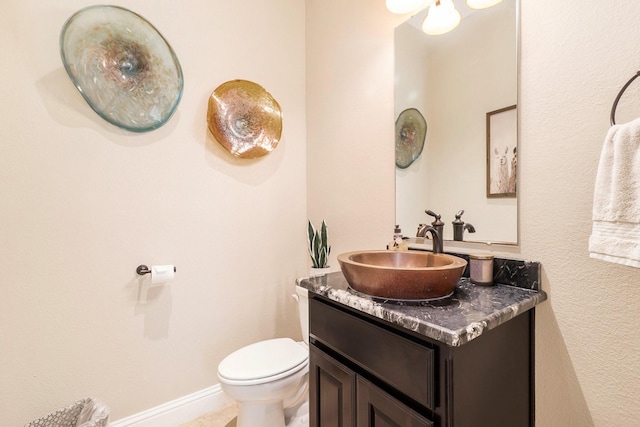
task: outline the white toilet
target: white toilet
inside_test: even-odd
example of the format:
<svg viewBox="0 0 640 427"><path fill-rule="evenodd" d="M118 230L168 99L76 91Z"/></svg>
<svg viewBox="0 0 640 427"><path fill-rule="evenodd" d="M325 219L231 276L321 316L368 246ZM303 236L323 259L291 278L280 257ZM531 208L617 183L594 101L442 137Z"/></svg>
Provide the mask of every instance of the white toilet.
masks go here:
<svg viewBox="0 0 640 427"><path fill-rule="evenodd" d="M296 295L292 295L298 302L303 342L297 342L289 338L279 338L262 341L246 346L228 355L218 366L218 377L222 390L239 404L239 410L236 427L294 427L308 425L308 359L309 355L308 338L308 295L306 289L296 285ZM285 424L285 411L288 407L287 416L292 420Z"/></svg>

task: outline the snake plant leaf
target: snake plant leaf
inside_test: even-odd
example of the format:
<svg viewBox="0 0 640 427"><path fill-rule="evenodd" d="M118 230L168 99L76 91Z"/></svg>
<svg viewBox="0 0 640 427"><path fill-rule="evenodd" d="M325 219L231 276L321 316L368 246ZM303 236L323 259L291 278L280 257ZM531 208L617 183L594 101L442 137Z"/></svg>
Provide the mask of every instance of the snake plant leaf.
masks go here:
<svg viewBox="0 0 640 427"><path fill-rule="evenodd" d="M328 248L324 247L322 248L321 248L318 261L319 267L322 268L326 266L327 264L328 258L327 253L327 249Z"/></svg>
<svg viewBox="0 0 640 427"><path fill-rule="evenodd" d="M314 247L315 237L317 233L313 224L309 220L308 227L308 251L313 263L313 266L315 266L317 258Z"/></svg>
<svg viewBox="0 0 640 427"><path fill-rule="evenodd" d="M308 243L310 255L312 255L312 246L315 234L315 228L311 222L312 221L308 221Z"/></svg>
<svg viewBox="0 0 640 427"><path fill-rule="evenodd" d="M314 237L313 245L314 253L314 264L319 264L314 266L319 268L320 264L321 242L320 236L317 232Z"/></svg>
<svg viewBox="0 0 640 427"><path fill-rule="evenodd" d="M323 244L323 246L327 246L328 239L327 234L327 226L325 221L323 220L321 224L321 240Z"/></svg>

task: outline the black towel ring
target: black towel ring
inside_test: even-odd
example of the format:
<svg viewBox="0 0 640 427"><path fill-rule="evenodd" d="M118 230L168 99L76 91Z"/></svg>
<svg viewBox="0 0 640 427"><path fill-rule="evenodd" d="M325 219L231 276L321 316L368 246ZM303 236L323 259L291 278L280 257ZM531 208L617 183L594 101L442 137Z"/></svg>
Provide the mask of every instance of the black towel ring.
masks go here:
<svg viewBox="0 0 640 427"><path fill-rule="evenodd" d="M615 112L619 101L624 92L627 88L634 80L640 76L640 71L637 71L635 75L627 81L625 85L622 88L616 97L613 104L610 115L610 123L612 126L616 124L615 121Z"/></svg>

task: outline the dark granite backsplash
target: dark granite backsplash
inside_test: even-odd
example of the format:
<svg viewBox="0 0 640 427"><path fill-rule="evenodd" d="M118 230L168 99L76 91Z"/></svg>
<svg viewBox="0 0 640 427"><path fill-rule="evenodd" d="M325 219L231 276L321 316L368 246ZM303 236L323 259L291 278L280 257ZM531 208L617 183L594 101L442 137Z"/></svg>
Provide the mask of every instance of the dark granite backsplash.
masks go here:
<svg viewBox="0 0 640 427"><path fill-rule="evenodd" d="M493 265L493 282L496 284L502 284L526 289L540 291L540 262L507 259L495 257ZM447 252L450 254L464 259L469 262L469 256L466 254ZM469 263L463 272L463 277L469 277Z"/></svg>

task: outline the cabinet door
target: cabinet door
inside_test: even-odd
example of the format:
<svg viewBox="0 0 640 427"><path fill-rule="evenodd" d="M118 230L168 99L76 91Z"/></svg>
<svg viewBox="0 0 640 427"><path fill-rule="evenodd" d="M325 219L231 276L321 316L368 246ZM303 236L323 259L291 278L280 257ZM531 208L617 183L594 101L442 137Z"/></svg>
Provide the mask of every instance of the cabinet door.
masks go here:
<svg viewBox="0 0 640 427"><path fill-rule="evenodd" d="M314 346L310 344L310 368L309 373L310 395L310 427L355 427L355 412L354 407L356 386L355 381L356 376L354 372Z"/></svg>
<svg viewBox="0 0 640 427"><path fill-rule="evenodd" d="M357 380L357 427L433 427L433 423L396 399L358 375Z"/></svg>

